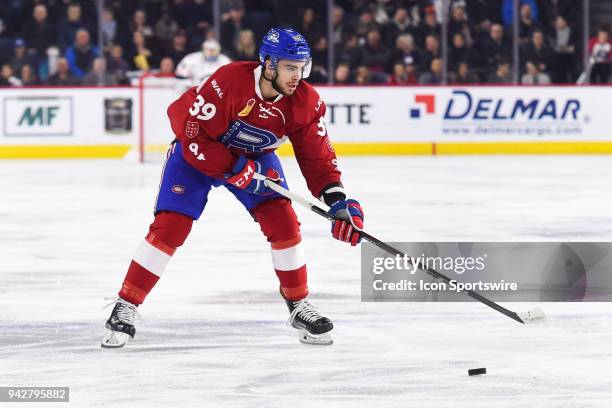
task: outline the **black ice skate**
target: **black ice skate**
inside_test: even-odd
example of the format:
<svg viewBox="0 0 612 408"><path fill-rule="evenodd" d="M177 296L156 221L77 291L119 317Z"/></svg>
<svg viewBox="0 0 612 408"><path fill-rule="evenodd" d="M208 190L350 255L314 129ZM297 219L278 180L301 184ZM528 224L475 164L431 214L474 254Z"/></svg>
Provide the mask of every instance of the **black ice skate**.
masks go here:
<svg viewBox="0 0 612 408"><path fill-rule="evenodd" d="M102 339L101 347L106 348L116 348L123 347L127 342L129 338L133 338L135 334L134 320L137 313L137 306L121 298L117 298L111 315L106 323L106 328L109 329L103 340Z"/></svg>
<svg viewBox="0 0 612 408"><path fill-rule="evenodd" d="M299 341L305 344L324 345L330 345L334 342L329 332L333 329L333 325L329 318L321 316L317 307L312 304L306 299L297 301L285 300L290 312L290 317L288 323L299 331Z"/></svg>

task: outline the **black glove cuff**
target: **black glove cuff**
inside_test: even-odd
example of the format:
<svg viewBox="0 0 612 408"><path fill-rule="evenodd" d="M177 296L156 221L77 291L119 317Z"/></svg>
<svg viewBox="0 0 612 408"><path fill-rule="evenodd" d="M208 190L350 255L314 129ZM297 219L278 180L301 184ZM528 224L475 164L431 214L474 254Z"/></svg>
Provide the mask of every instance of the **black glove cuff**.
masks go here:
<svg viewBox="0 0 612 408"><path fill-rule="evenodd" d="M338 201L344 200L346 199L346 195L343 188L342 184L338 183L334 183L327 186L323 189L320 198L323 201L329 206Z"/></svg>

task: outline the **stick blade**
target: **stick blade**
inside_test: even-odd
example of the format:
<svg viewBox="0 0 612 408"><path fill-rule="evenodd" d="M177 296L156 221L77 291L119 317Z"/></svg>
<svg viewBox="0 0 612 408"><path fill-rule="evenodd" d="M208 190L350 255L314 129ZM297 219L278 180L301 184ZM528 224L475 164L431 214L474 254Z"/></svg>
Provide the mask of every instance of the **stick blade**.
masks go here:
<svg viewBox="0 0 612 408"><path fill-rule="evenodd" d="M535 308L530 310L526 312L521 312L517 313L517 314L525 324L533 324L542 323L547 320L546 316L544 312L539 306Z"/></svg>

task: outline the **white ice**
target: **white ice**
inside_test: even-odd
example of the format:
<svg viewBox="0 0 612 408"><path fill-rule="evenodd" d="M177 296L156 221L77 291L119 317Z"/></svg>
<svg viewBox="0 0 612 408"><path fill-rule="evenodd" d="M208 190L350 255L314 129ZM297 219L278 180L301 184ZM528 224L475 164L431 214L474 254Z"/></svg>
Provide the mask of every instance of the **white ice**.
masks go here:
<svg viewBox="0 0 612 408"><path fill-rule="evenodd" d="M301 345L285 321L288 314L277 292L278 283L271 267L268 246L258 227L225 189L213 190L205 213L141 309L143 321L138 324L136 338L125 349L109 350L99 348L110 309L102 310L105 297L116 295L133 252L149 227L161 163L140 164L118 161L0 161L0 386L70 386L70 403L49 406L175 407L364 407L608 407L612 405L612 305L604 303L554 303L541 305L548 315L547 324L523 326L478 303L360 303L360 251L332 240L326 220L298 208L307 255L312 298L335 323L333 347ZM364 205L367 230L381 239L394 241L612 241L612 159L604 156L465 157L341 158L346 189ZM292 189L307 194L294 159L283 160ZM488 375L468 378L468 368L487 367ZM514 310L525 310L535 304L504 304Z"/></svg>

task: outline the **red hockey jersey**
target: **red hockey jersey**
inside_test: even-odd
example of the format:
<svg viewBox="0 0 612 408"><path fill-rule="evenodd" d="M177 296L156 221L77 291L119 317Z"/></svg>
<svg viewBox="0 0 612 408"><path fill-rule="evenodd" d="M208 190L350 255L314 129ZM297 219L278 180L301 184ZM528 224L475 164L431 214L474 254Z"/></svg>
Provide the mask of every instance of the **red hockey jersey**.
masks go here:
<svg viewBox="0 0 612 408"><path fill-rule="evenodd" d="M341 174L337 167L337 159L328 136L324 120L326 106L312 86L302 80L292 96L279 95L273 102L263 100L259 84L262 68L258 62L234 62L220 68L202 84L187 91L167 109L173 131L182 144L184 158L191 165L205 174L218 178L231 172L238 156L244 155L252 158L275 149L288 140L292 143L295 154L302 173L312 194L318 197L324 187L333 183L339 183Z"/></svg>

